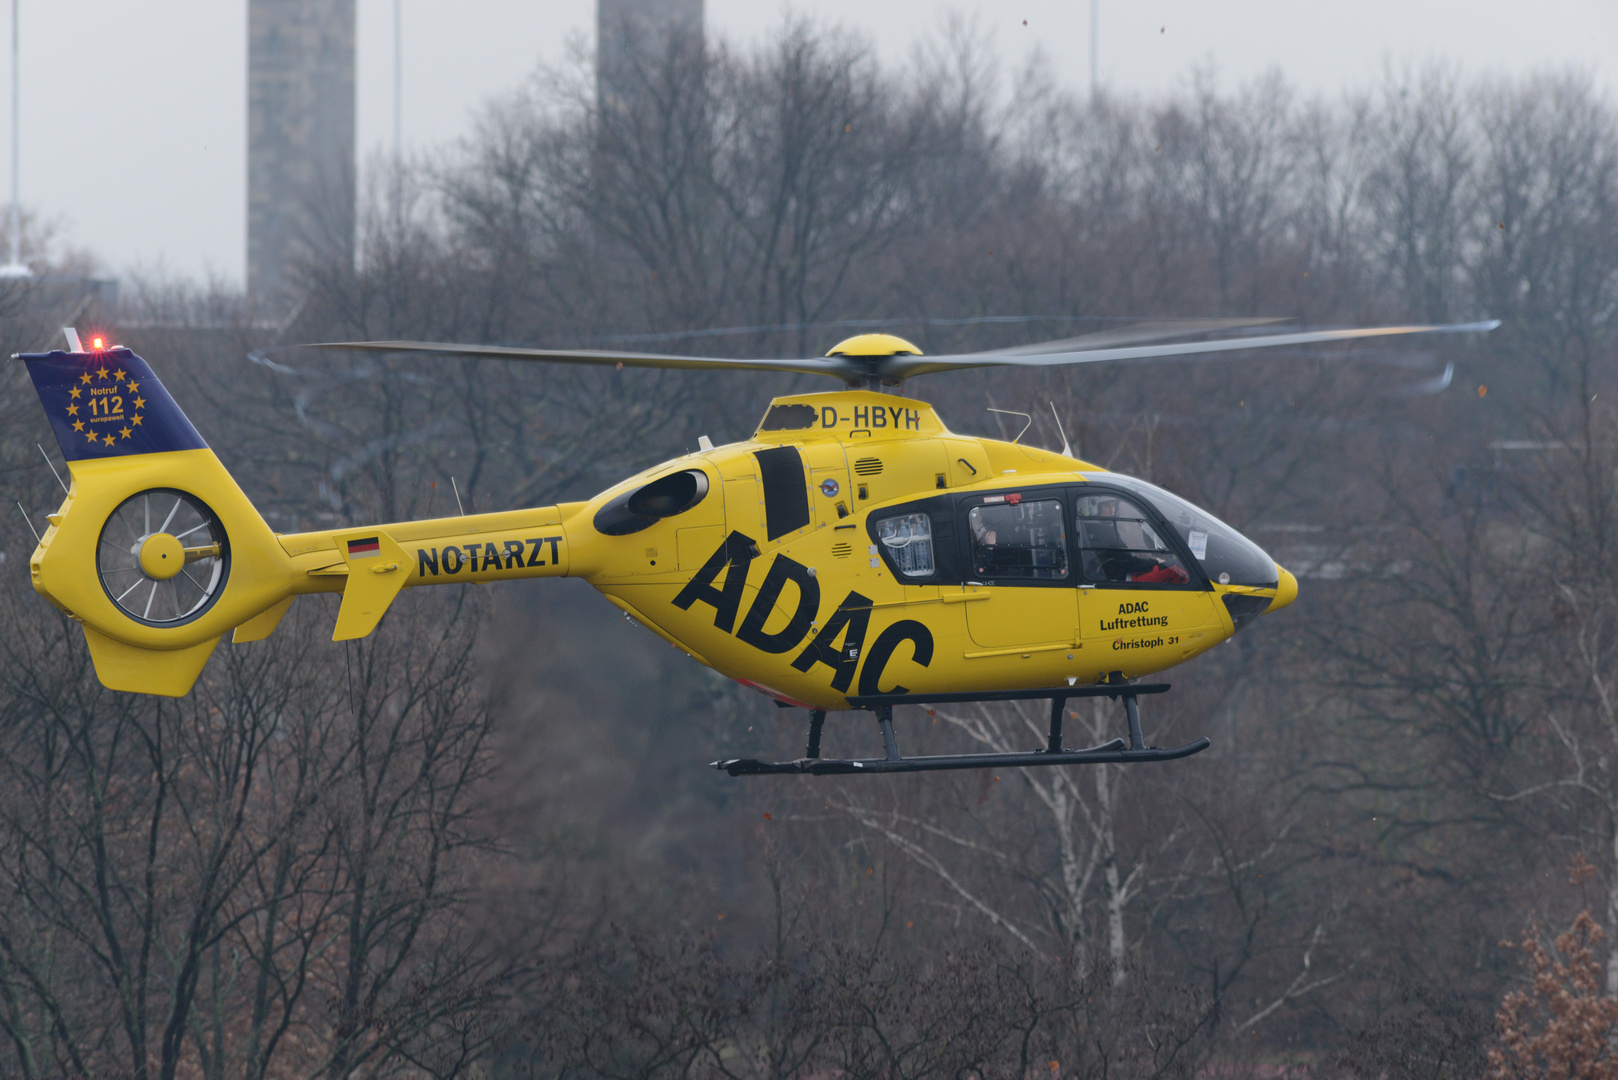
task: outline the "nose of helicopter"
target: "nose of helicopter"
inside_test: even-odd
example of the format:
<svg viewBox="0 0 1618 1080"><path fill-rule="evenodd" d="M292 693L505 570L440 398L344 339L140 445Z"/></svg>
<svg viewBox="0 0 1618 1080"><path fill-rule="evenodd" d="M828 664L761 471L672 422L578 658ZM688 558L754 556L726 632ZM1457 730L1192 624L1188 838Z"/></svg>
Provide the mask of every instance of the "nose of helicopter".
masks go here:
<svg viewBox="0 0 1618 1080"><path fill-rule="evenodd" d="M1277 564L1278 580L1277 593L1265 613L1273 613L1291 604L1298 594L1298 584L1294 575Z"/></svg>

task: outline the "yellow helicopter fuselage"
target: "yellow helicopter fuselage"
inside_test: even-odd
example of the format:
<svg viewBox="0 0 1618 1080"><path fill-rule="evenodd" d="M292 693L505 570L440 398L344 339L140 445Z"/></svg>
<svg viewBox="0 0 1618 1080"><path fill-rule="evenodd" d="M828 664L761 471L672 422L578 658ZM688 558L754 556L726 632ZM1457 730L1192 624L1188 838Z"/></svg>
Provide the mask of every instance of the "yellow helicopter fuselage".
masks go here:
<svg viewBox="0 0 1618 1080"><path fill-rule="evenodd" d="M1093 682L1109 677L1135 678L1174 666L1227 639L1237 629L1224 595L1252 597L1264 611L1291 602L1297 583L1282 570L1271 587L1213 582L1157 585L1089 580L1075 553L1042 576L1005 578L971 561L970 514L977 507L1007 513L1045 503L1066 535L1046 537L1053 552L1073 538L1072 503L1078 492L1106 487L1107 471L1067 456L1007 442L952 434L927 403L865 390L777 398L754 439L666 462L581 505L560 507L560 526L572 545L567 574L585 578L627 614L697 660L783 701L824 709L846 708L849 694L969 692ZM696 469L708 475L709 494L689 509L623 537L603 537L590 523L613 500L665 477ZM928 514L935 572L910 575L880 534L881 521ZM801 469L808 506L802 518L772 525L772 498L793 498L792 473ZM798 454L781 485L772 491L767 455L789 448ZM727 598L728 574L739 569L745 582Z"/></svg>

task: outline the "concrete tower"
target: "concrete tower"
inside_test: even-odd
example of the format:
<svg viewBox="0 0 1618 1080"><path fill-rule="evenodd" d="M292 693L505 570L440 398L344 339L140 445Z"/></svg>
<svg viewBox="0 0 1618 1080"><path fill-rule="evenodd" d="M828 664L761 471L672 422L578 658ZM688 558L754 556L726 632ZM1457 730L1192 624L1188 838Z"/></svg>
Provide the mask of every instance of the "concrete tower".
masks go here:
<svg viewBox="0 0 1618 1080"><path fill-rule="evenodd" d="M248 77L248 294L273 308L288 303L286 274L291 263L312 253L352 259L354 234L356 0L248 0L249 50Z"/></svg>
<svg viewBox="0 0 1618 1080"><path fill-rule="evenodd" d="M686 36L700 42L704 28L704 0L598 0L598 43L597 66L599 100L604 104L625 101L633 85L636 66L656 59L676 36Z"/></svg>

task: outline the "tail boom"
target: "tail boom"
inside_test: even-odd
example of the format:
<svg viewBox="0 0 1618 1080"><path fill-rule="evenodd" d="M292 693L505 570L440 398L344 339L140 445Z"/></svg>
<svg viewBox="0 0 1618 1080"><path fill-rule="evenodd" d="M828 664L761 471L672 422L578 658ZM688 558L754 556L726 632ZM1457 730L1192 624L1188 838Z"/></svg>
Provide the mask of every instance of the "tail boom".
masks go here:
<svg viewBox="0 0 1618 1080"><path fill-rule="evenodd" d="M30 573L35 590L84 626L102 683L113 689L178 696L188 692L220 636L233 630L237 644L268 638L299 594L342 593L334 641L368 636L404 588L437 584L476 583L569 575L570 559L562 506L286 535L274 534L210 449L69 462L71 490L30 559ZM132 618L94 568L110 519L132 492L175 492L181 485L215 514L228 538L228 570L220 594L192 619L173 625L157 625Z"/></svg>
<svg viewBox="0 0 1618 1080"><path fill-rule="evenodd" d="M99 678L110 689L175 696L188 693L220 637L234 629L236 642L260 641L272 633L298 594L339 591L343 597L333 638L344 641L370 634L403 587L568 575L570 565L563 506L279 536L272 530L140 357L122 347L96 353L60 352L22 355L72 476L69 493L30 558L30 576L36 590L83 626Z"/></svg>
<svg viewBox="0 0 1618 1080"><path fill-rule="evenodd" d="M275 541L275 536L211 450L204 449L70 462L71 488L30 559L30 573L35 589L78 621L96 625L129 644L157 649L189 647L231 629L247 616L272 605L290 592L291 562ZM115 511L133 494L147 492L183 492L202 501L223 526L228 541L222 554L229 566L225 592L184 624L176 626L148 625L128 619L116 605L110 589L96 573L98 548L119 546L105 528Z"/></svg>
<svg viewBox="0 0 1618 1080"><path fill-rule="evenodd" d="M286 555L306 567L296 592L343 592L343 598L333 640L348 640L368 635L403 588L438 584L477 583L569 575L570 558L562 506L552 506L497 513L396 523L354 529L286 535L279 538Z"/></svg>

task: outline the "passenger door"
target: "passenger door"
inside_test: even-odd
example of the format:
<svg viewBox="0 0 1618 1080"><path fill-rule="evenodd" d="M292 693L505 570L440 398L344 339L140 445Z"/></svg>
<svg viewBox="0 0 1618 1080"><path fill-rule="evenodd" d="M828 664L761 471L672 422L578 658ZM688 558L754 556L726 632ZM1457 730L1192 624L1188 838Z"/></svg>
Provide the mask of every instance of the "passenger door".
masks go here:
<svg viewBox="0 0 1618 1080"><path fill-rule="evenodd" d="M1059 489L1044 493L1011 493L976 496L963 500L960 511L967 562L965 596L984 598L966 600L967 626L971 641L984 651L1057 648L1071 648L1075 640L1074 570L1069 561L1067 517Z"/></svg>

